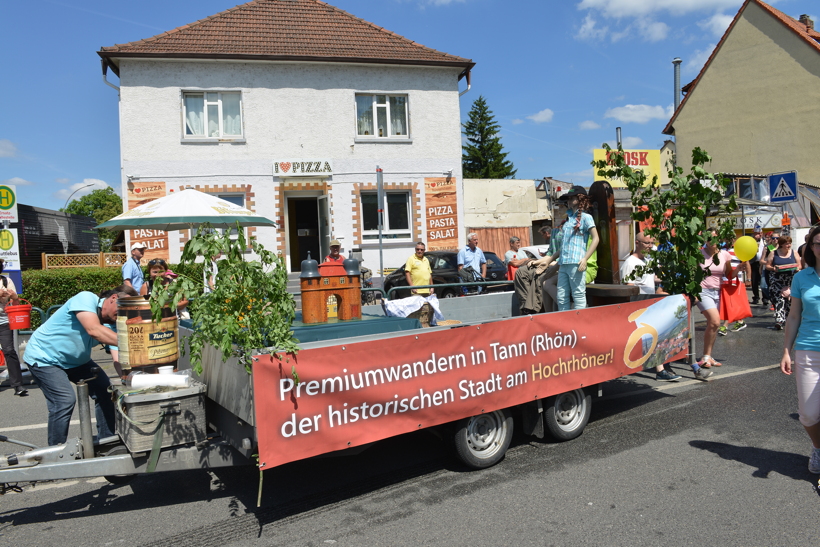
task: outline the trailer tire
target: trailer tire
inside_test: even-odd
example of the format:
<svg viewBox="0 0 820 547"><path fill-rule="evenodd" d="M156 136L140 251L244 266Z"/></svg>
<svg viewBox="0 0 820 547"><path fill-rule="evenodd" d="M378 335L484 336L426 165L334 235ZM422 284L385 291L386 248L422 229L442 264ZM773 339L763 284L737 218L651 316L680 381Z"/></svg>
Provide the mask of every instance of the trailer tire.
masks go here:
<svg viewBox="0 0 820 547"><path fill-rule="evenodd" d="M134 474L128 475L109 475L104 477L108 482L114 485L124 485L129 483L138 475ZM127 448L124 445L120 445L113 448L104 454L104 456L110 456L127 454L128 452Z"/></svg>
<svg viewBox="0 0 820 547"><path fill-rule="evenodd" d="M446 288L448 289L444 289L441 295L441 298L453 298L457 297L457 295L455 291L451 288Z"/></svg>
<svg viewBox="0 0 820 547"><path fill-rule="evenodd" d="M544 406L544 419L546 427L554 439L561 441L566 441L574 439L581 435L589 420L591 413L591 396L584 389L580 388L548 398Z"/></svg>
<svg viewBox="0 0 820 547"><path fill-rule="evenodd" d="M455 430L452 438L456 455L464 464L473 469L483 469L498 463L504 456L511 442L513 434L513 419L509 410L503 409L463 419L455 423Z"/></svg>

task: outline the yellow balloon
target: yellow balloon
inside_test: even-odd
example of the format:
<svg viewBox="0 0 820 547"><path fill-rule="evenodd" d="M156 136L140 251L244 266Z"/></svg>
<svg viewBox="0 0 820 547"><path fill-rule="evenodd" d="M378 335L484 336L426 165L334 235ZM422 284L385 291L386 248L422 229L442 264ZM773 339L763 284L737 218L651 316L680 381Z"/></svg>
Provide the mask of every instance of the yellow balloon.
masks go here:
<svg viewBox="0 0 820 547"><path fill-rule="evenodd" d="M738 259L743 262L751 260L756 254L758 250L758 243L752 236L743 236L736 240L734 248L735 254Z"/></svg>

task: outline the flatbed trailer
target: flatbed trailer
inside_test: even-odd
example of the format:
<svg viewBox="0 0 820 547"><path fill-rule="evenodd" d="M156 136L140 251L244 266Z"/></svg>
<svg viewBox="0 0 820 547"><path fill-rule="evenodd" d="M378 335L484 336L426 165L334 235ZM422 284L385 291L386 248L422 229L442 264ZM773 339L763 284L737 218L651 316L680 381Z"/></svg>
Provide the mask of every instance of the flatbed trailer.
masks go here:
<svg viewBox="0 0 820 547"><path fill-rule="evenodd" d="M418 324L392 332L318 340L301 344L298 356L283 356L264 348L255 355L252 375L234 358L224 362L216 348L206 348L203 353L203 373L195 379L203 384L202 417L175 401L172 391L157 406L168 421L145 426L144 435L165 429L164 445L149 448L143 443L135 450L118 418L118 436L91 442L90 410L80 397L81 436L56 447L36 448L0 457L0 483L8 483L104 476L113 483L128 481L136 474L257 464L262 470L326 453L358 451L379 440L420 429L436 428L453 446L459 459L470 468L486 468L500 461L509 447L514 427L539 438L549 434L559 440L571 440L582 433L591 413L591 399L602 383L684 356L689 337L689 309L685 297L674 296L552 313L516 316L517 303L513 292L439 300L447 325L421 329ZM366 315L384 315L381 306L364 306ZM180 358L179 369L191 369L187 357ZM201 427L200 435L189 436L191 427ZM180 339L191 332L180 326ZM300 379L294 381L292 366Z"/></svg>

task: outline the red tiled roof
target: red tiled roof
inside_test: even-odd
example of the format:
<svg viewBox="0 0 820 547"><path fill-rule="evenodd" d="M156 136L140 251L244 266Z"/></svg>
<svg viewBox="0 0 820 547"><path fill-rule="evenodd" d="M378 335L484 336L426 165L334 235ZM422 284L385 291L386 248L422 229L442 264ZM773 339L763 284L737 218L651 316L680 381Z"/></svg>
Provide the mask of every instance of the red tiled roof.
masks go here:
<svg viewBox="0 0 820 547"><path fill-rule="evenodd" d="M287 60L381 63L462 67L467 71L475 65L471 60L431 49L318 0L253 0L204 19L143 40L103 48L98 52L117 73L118 68L115 59L127 57Z"/></svg>
<svg viewBox="0 0 820 547"><path fill-rule="evenodd" d="M741 7L708 59L695 79L684 87L686 94L664 129L662 133L669 135L673 134L673 124L677 116L686 103L688 98L696 87L706 70L734 27L737 21L749 3L753 2L782 23L803 39L820 54L820 32L809 28L804 24L800 22L759 0L746 0Z"/></svg>

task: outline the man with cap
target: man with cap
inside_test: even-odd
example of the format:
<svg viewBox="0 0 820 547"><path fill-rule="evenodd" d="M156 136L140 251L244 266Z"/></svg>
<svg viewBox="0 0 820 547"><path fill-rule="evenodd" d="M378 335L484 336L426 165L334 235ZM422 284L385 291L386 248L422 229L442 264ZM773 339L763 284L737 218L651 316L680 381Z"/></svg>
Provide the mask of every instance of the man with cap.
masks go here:
<svg viewBox="0 0 820 547"><path fill-rule="evenodd" d="M330 249L330 254L325 257L325 262L343 262L344 260L340 253L341 246L341 242L336 239L331 240L329 245Z"/></svg>
<svg viewBox="0 0 820 547"><path fill-rule="evenodd" d="M130 248L131 256L122 267L122 276L124 284L130 286L138 293L144 281L144 274L140 262L146 248L145 245L139 242L134 242Z"/></svg>

